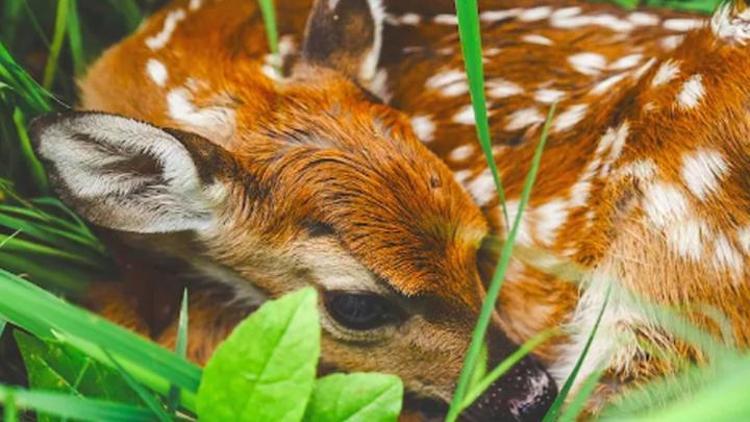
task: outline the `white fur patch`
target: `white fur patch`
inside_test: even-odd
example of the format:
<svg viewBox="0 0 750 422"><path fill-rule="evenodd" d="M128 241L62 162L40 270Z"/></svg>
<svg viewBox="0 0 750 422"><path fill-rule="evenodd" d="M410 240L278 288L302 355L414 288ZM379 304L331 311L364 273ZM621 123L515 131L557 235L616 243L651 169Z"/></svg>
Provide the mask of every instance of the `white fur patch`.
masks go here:
<svg viewBox="0 0 750 422"><path fill-rule="evenodd" d="M626 73L619 73L621 74L616 74L596 84L590 92L594 95L600 95L610 91L618 84L626 78L630 74Z"/></svg>
<svg viewBox="0 0 750 422"><path fill-rule="evenodd" d="M565 97L565 92L559 90L553 89L538 89L534 95L534 99L538 102L549 104L559 101Z"/></svg>
<svg viewBox="0 0 750 422"><path fill-rule="evenodd" d="M150 78L156 85L160 87L164 87L168 78L168 73L165 65L161 62L155 59L148 59L146 66L146 71Z"/></svg>
<svg viewBox="0 0 750 422"><path fill-rule="evenodd" d="M643 59L643 55L639 53L631 54L622 57L610 64L609 68L615 70L623 70L632 68L638 65Z"/></svg>
<svg viewBox="0 0 750 422"><path fill-rule="evenodd" d="M484 171L466 184L466 189L474 199L478 206L482 207L488 205L497 195L497 189L490 169L485 167Z"/></svg>
<svg viewBox="0 0 750 422"><path fill-rule="evenodd" d="M416 135L421 141L426 143L430 142L434 140L434 134L436 129L436 125L430 116L424 115L418 115L411 118L411 125L413 130Z"/></svg>
<svg viewBox="0 0 750 422"><path fill-rule="evenodd" d="M607 61L605 57L596 53L586 52L584 53L579 53L568 57L568 61L573 68L580 73L587 75L596 75L602 71L607 65Z"/></svg>
<svg viewBox="0 0 750 422"><path fill-rule="evenodd" d="M681 18L675 18L671 19L668 19L663 22L663 28L674 31L685 32L700 28L704 25L704 21L699 19Z"/></svg>
<svg viewBox="0 0 750 422"><path fill-rule="evenodd" d="M681 45L685 38L685 35L673 35L667 36L662 38L659 43L662 48L667 51L671 51L675 49Z"/></svg>
<svg viewBox="0 0 750 422"><path fill-rule="evenodd" d="M687 219L671 223L666 231L667 240L670 247L678 253L683 258L699 261L702 255L703 249L703 240L708 233L708 228L705 223L695 218L687 218Z"/></svg>
<svg viewBox="0 0 750 422"><path fill-rule="evenodd" d="M741 13L734 13L734 2L724 2L717 10L714 14L711 20L711 28L716 37L725 41L737 43L744 46L750 38L750 10L746 10Z"/></svg>
<svg viewBox="0 0 750 422"><path fill-rule="evenodd" d="M651 82L651 87L657 87L665 84L669 82L675 78L679 75L680 71L679 63L670 59L668 59L660 65L655 74Z"/></svg>
<svg viewBox="0 0 750 422"><path fill-rule="evenodd" d="M530 221L530 216L533 211L529 208L527 203L527 207L521 216L518 229L515 240L518 245L531 245L533 242ZM519 200L506 200L506 205L508 216L508 225L506 235L508 234L518 215L521 211L519 208L520 204ZM502 207L500 204L495 208L500 212Z"/></svg>
<svg viewBox="0 0 750 422"><path fill-rule="evenodd" d="M202 7L202 0L190 0L189 5L188 7L190 11L195 11Z"/></svg>
<svg viewBox="0 0 750 422"><path fill-rule="evenodd" d="M509 131L513 131L525 128L531 125L545 121L544 115L535 107L526 108L517 110L508 116L505 130Z"/></svg>
<svg viewBox="0 0 750 422"><path fill-rule="evenodd" d="M500 21L516 17L520 12L521 14L522 9L515 8L513 9L490 11L485 11L480 13L480 20L484 22L491 23Z"/></svg>
<svg viewBox="0 0 750 422"><path fill-rule="evenodd" d="M632 12L628 17L628 21L638 26L649 26L658 25L660 21L659 17L653 14L642 12Z"/></svg>
<svg viewBox="0 0 750 422"><path fill-rule="evenodd" d="M646 188L643 200L643 207L647 216L654 226L658 228L663 228L670 224L683 220L688 213L689 209L688 201L681 191L674 185L664 182L655 182Z"/></svg>
<svg viewBox="0 0 750 422"><path fill-rule="evenodd" d="M475 125L475 114L473 108L471 104L467 104L459 109L459 111L452 117L452 121L456 123L467 125Z"/></svg>
<svg viewBox="0 0 750 422"><path fill-rule="evenodd" d="M456 25L458 24L458 20L456 15L450 14L437 14L433 19L434 23L438 24L449 25Z"/></svg>
<svg viewBox="0 0 750 422"><path fill-rule="evenodd" d="M524 92L523 88L519 85L515 83L501 79L498 78L487 81L487 89L488 87L487 95L492 98L504 98L512 96L521 94Z"/></svg>
<svg viewBox="0 0 750 422"><path fill-rule="evenodd" d="M584 104L578 104L569 107L564 111L555 117L552 127L552 132L558 132L572 128L583 119L588 109L588 105Z"/></svg>
<svg viewBox="0 0 750 422"><path fill-rule="evenodd" d="M471 177L473 171L466 169L463 170L455 171L453 174L454 180L461 185L464 185L469 178Z"/></svg>
<svg viewBox="0 0 750 422"><path fill-rule="evenodd" d="M457 70L449 70L443 72L437 73L426 80L425 85L427 88L439 90L442 96L451 97L461 95L467 93L469 88L466 75L463 71Z"/></svg>
<svg viewBox="0 0 750 422"><path fill-rule="evenodd" d="M521 37L521 41L532 44L545 45L549 46L555 44L552 40L544 36L536 34L529 34Z"/></svg>
<svg viewBox="0 0 750 422"><path fill-rule="evenodd" d="M164 47L169 41L179 22L186 18L186 12L182 9L176 9L168 13L165 18L162 30L154 36L150 37L145 40L146 45L152 50L156 51Z"/></svg>
<svg viewBox="0 0 750 422"><path fill-rule="evenodd" d="M476 150L475 144L471 143L472 144L467 144L459 146L452 150L449 154L449 159L453 161L463 161L469 158L473 155Z"/></svg>
<svg viewBox="0 0 750 422"><path fill-rule="evenodd" d="M737 241L739 242L745 253L745 254L750 255L750 225L742 227L738 230L737 235Z"/></svg>
<svg viewBox="0 0 750 422"><path fill-rule="evenodd" d="M714 247L713 262L717 269L727 269L732 275L736 276L741 274L743 270L744 262L742 255L737 250L729 239L723 234L719 234L716 239Z"/></svg>
<svg viewBox="0 0 750 422"><path fill-rule="evenodd" d="M383 29L383 25L385 18L385 8L381 0L367 0L374 26L372 47L361 64L359 74L360 79L366 83L376 77L378 63L382 47Z"/></svg>
<svg viewBox="0 0 750 422"><path fill-rule="evenodd" d="M518 15L518 19L521 21L528 22L536 21L548 18L551 14L552 8L548 6L540 6L525 10Z"/></svg>
<svg viewBox="0 0 750 422"><path fill-rule="evenodd" d="M196 107L191 101L192 96L189 90L185 88L176 88L167 94L168 113L171 118L185 127L215 142L222 143L228 140L233 136L235 129L235 111L226 107L216 106L201 108Z"/></svg>
<svg viewBox="0 0 750 422"><path fill-rule="evenodd" d="M677 96L677 104L683 109L690 109L696 107L704 95L705 91L702 79L702 75L698 74L695 74L688 79L683 85L681 90Z"/></svg>
<svg viewBox="0 0 750 422"><path fill-rule="evenodd" d="M704 201L707 199L708 195L714 192L719 188L720 180L728 171L728 165L722 154L715 150L701 149L699 150L690 152L683 155L681 173L682 179L687 187L699 200Z"/></svg>
<svg viewBox="0 0 750 422"><path fill-rule="evenodd" d="M535 226L536 237L546 246L552 246L556 239L557 233L562 226L567 222L569 211L569 202L561 199L556 199L534 208Z"/></svg>

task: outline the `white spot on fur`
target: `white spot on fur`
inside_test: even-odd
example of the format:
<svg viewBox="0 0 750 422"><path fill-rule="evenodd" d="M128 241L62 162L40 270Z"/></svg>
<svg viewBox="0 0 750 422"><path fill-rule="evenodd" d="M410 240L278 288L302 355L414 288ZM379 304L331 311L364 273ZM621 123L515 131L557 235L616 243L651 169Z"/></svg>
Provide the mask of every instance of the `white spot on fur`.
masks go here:
<svg viewBox="0 0 750 422"><path fill-rule="evenodd" d="M719 186L720 180L728 171L728 165L721 153L715 150L700 149L683 155L681 173L682 179L687 187L699 200L703 201L707 199L708 195L716 191Z"/></svg>
<svg viewBox="0 0 750 422"><path fill-rule="evenodd" d="M552 40L544 36L536 34L530 34L520 37L521 41L528 43L541 45L545 45L549 46L554 44Z"/></svg>
<svg viewBox="0 0 750 422"><path fill-rule="evenodd" d="M481 12L479 16L481 21L490 23L499 21L515 17L521 12L521 9L516 8L514 9L501 10L493 11L489 11Z"/></svg>
<svg viewBox="0 0 750 422"><path fill-rule="evenodd" d="M735 42L741 45L745 45L750 36L750 11L746 10L741 13L735 13L733 2L724 2L714 14L711 20L711 28L716 37L722 40L730 42Z"/></svg>
<svg viewBox="0 0 750 422"><path fill-rule="evenodd" d="M163 63L155 59L148 59L146 66L146 71L150 78L156 85L160 87L164 87L168 78L168 73L166 68Z"/></svg>
<svg viewBox="0 0 750 422"><path fill-rule="evenodd" d="M674 31L685 32L700 28L704 25L704 21L699 19L681 18L674 18L672 19L668 19L663 22L663 28Z"/></svg>
<svg viewBox="0 0 750 422"><path fill-rule="evenodd" d="M456 15L448 14L439 14L434 17L433 21L438 24L451 25L457 25L458 21L457 22L457 17Z"/></svg>
<svg viewBox="0 0 750 422"><path fill-rule="evenodd" d="M685 38L684 35L673 35L667 36L662 38L659 43L662 48L666 51L671 51L675 49L681 45Z"/></svg>
<svg viewBox="0 0 750 422"><path fill-rule="evenodd" d="M750 255L750 225L748 225L739 229L737 233L737 240L740 244L746 254Z"/></svg>
<svg viewBox="0 0 750 422"><path fill-rule="evenodd" d="M443 96L450 97L461 95L468 92L468 85L465 72L457 70L448 70L434 75L427 79L425 86L429 88L439 90Z"/></svg>
<svg viewBox="0 0 750 422"><path fill-rule="evenodd" d="M683 220L688 211L688 204L687 200L680 190L674 185L663 182L655 182L645 190L643 208L650 221L658 228L663 228L670 224Z"/></svg>
<svg viewBox="0 0 750 422"><path fill-rule="evenodd" d="M556 199L535 208L534 215L536 221L535 228L537 238L546 245L550 246L554 244L559 229L566 223L569 212L569 205L566 200Z"/></svg>
<svg viewBox="0 0 750 422"><path fill-rule="evenodd" d="M617 170L616 174L621 177L630 176L641 182L650 182L655 176L657 172L657 168L655 162L651 159L639 159L624 165Z"/></svg>
<svg viewBox="0 0 750 422"><path fill-rule="evenodd" d="M466 184L467 190L475 200L478 206L482 207L490 203L497 195L497 189L491 172L489 168L485 168L485 170L472 180Z"/></svg>
<svg viewBox="0 0 750 422"><path fill-rule="evenodd" d="M622 70L631 68L637 66L641 62L643 58L642 54L637 53L624 56L612 63L608 68L615 70Z"/></svg>
<svg viewBox="0 0 750 422"><path fill-rule="evenodd" d="M190 11L195 11L202 7L202 0L190 0L189 5L188 7Z"/></svg>
<svg viewBox="0 0 750 422"><path fill-rule="evenodd" d="M726 269L733 275L738 275L742 273L743 265L743 260L742 256L727 237L723 234L719 234L716 239L714 247L715 247L713 258L715 266L719 269Z"/></svg>
<svg viewBox="0 0 750 422"><path fill-rule="evenodd" d="M449 159L453 161L463 161L471 157L474 153L476 149L473 143L471 144L467 144L459 146L452 150L449 155Z"/></svg>
<svg viewBox="0 0 750 422"><path fill-rule="evenodd" d="M552 8L548 6L540 6L525 10L518 15L518 18L520 21L529 22L545 19L551 15Z"/></svg>
<svg viewBox="0 0 750 422"><path fill-rule="evenodd" d="M565 92L559 90L553 89L540 89L535 92L534 99L539 102L549 104L560 101L565 95Z"/></svg>
<svg viewBox="0 0 750 422"><path fill-rule="evenodd" d="M651 87L657 87L667 83L675 78L679 75L680 71L679 64L671 59L669 59L662 63L657 70L651 82Z"/></svg>
<svg viewBox="0 0 750 422"><path fill-rule="evenodd" d="M677 96L677 101L679 106L684 109L690 109L696 106L703 96L705 92L702 80L702 75L698 74L695 74L688 79L683 85L681 90Z"/></svg>
<svg viewBox="0 0 750 422"><path fill-rule="evenodd" d="M628 73L621 73L612 76L596 84L592 90L591 89L591 94L596 95L600 95L604 93L608 92L619 83L628 76Z"/></svg>
<svg viewBox="0 0 750 422"><path fill-rule="evenodd" d="M169 41L179 22L186 18L186 12L182 9L176 9L168 13L165 18L162 30L154 36L150 37L145 40L146 45L152 50L156 51L164 47Z"/></svg>
<svg viewBox="0 0 750 422"><path fill-rule="evenodd" d="M471 170L465 169L463 170L455 171L453 174L454 180L461 185L464 185L466 181L470 178L472 174Z"/></svg>
<svg viewBox="0 0 750 422"><path fill-rule="evenodd" d="M585 104L578 104L569 107L566 110L555 117L552 127L553 132L558 132L572 128L582 120L588 110L588 106Z"/></svg>
<svg viewBox="0 0 750 422"><path fill-rule="evenodd" d="M453 116L452 120L456 123L467 125L475 125L475 116L473 108L471 104L467 104L459 109L459 111Z"/></svg>
<svg viewBox="0 0 750 422"><path fill-rule="evenodd" d="M640 12L633 12L628 16L628 20L632 23L638 26L651 26L659 24L660 20L658 16L648 13Z"/></svg>
<svg viewBox="0 0 750 422"><path fill-rule="evenodd" d="M526 108L517 110L508 116L505 130L513 131L525 128L531 125L545 121L545 118L537 108L533 107Z"/></svg>
<svg viewBox="0 0 750 422"><path fill-rule="evenodd" d="M430 116L424 115L418 115L411 118L411 125L413 130L416 135L421 141L426 143L434 140L434 135L436 128L436 126Z"/></svg>
<svg viewBox="0 0 750 422"><path fill-rule="evenodd" d="M523 88L519 85L515 83L501 79L492 79L487 82L488 91L487 93L489 97L496 98L504 98L520 94L524 92Z"/></svg>
<svg viewBox="0 0 750 422"><path fill-rule="evenodd" d="M573 68L580 73L587 75L595 75L601 72L606 66L607 62L605 57L596 53L585 52L573 55L568 58L568 61Z"/></svg>
<svg viewBox="0 0 750 422"><path fill-rule="evenodd" d="M531 234L530 223L529 218L533 211L529 208L527 203L527 208L524 210L520 220L515 242L520 245L531 245L533 242ZM520 202L517 200L506 200L506 206L509 220L508 223L511 228L519 212L522 212L519 209ZM496 208L500 213L502 206L498 205Z"/></svg>
<svg viewBox="0 0 750 422"><path fill-rule="evenodd" d="M689 218L684 220L673 222L667 229L666 234L668 243L681 257L697 261L701 258L703 247L703 239L708 233L708 229L705 223L694 218Z"/></svg>
<svg viewBox="0 0 750 422"><path fill-rule="evenodd" d="M191 93L185 88L178 88L171 91L167 94L167 102L169 115L172 119L186 127L207 138L220 143L223 141L229 140L234 133L235 127L235 115L234 111L226 107L216 106L201 108L196 107L191 101L192 97Z"/></svg>
<svg viewBox="0 0 750 422"><path fill-rule="evenodd" d="M415 13L406 13L400 16L389 14L386 15L386 20L389 24L394 25L402 25L415 26L421 24L421 16Z"/></svg>

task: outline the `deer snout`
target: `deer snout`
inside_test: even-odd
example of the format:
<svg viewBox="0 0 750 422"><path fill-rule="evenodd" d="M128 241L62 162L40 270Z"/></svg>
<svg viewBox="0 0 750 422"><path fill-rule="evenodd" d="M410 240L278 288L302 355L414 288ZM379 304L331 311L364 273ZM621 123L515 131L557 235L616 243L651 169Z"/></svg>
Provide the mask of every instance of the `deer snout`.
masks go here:
<svg viewBox="0 0 750 422"><path fill-rule="evenodd" d="M555 399L558 392L556 383L537 359L531 355L527 355L490 386L463 414L465 419L472 422L495 421L541 421ZM489 368L497 366L506 357L501 355L498 359L490 356Z"/></svg>

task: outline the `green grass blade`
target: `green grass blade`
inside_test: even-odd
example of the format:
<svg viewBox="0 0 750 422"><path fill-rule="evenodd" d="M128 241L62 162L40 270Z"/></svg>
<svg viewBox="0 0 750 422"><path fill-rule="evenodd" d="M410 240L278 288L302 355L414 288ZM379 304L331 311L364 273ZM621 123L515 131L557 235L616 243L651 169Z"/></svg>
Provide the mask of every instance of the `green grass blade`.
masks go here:
<svg viewBox="0 0 750 422"><path fill-rule="evenodd" d="M608 288L605 298L591 331L588 336L586 343L571 373L564 384L555 400L545 416L542 422L551 422L556 421L562 407L575 381L589 351L590 347L597 332L602 318L609 301L611 293L611 287Z"/></svg>
<svg viewBox="0 0 750 422"><path fill-rule="evenodd" d="M67 265L65 271L60 271L60 267L64 264L58 261L33 258L18 254L10 253L0 250L0 268L9 272L26 275L28 278L52 291L59 292L63 292L74 296L84 291L88 284L86 280L90 279L91 275L91 271L84 271L78 268Z"/></svg>
<svg viewBox="0 0 750 422"><path fill-rule="evenodd" d="M54 97L36 82L32 77L17 64L10 53L4 45L0 42L0 81L8 85L16 94L18 98L22 100L25 107L36 114L51 111L51 107L47 99Z"/></svg>
<svg viewBox="0 0 750 422"><path fill-rule="evenodd" d="M493 155L486 103L482 51L477 0L456 0L455 4L458 21L458 27L461 45L469 86L471 99L475 117L477 135L498 192L504 218L506 232L510 225L506 204L504 188Z"/></svg>
<svg viewBox="0 0 750 422"><path fill-rule="evenodd" d="M18 31L18 24L20 23L24 0L4 0L2 8L2 25L0 25L0 42L12 47L16 38Z"/></svg>
<svg viewBox="0 0 750 422"><path fill-rule="evenodd" d="M281 61L279 56L278 39L278 31L274 4L273 0L258 0L262 15L270 52L276 57L276 61L274 63L274 67L277 73L281 75L281 68L280 70Z"/></svg>
<svg viewBox="0 0 750 422"><path fill-rule="evenodd" d="M4 402L4 414L3 421L8 422L16 422L19 420L18 415L16 402L15 395L11 392L7 392Z"/></svg>
<svg viewBox="0 0 750 422"><path fill-rule="evenodd" d="M86 66L85 54L83 46L82 32L80 24L80 18L78 12L78 7L77 0L70 0L70 8L67 23L67 28L68 40L71 56L73 62L74 74L77 76L81 76L85 70Z"/></svg>
<svg viewBox="0 0 750 422"><path fill-rule="evenodd" d="M1 338L3 334L5 329L7 326L7 320L0 318L0 336Z"/></svg>
<svg viewBox="0 0 750 422"><path fill-rule="evenodd" d="M455 421L459 414L459 409L465 398L469 382L480 352L490 320L491 315L495 308L504 277L510 263L514 245L523 213L528 203L541 161L542 153L547 141L549 129L555 110L556 105L552 104L542 131L539 143L535 150L530 169L525 178L517 213L508 237L502 246L499 261L493 276L472 335L472 340L464 360L462 369L446 420L450 422Z"/></svg>
<svg viewBox="0 0 750 422"><path fill-rule="evenodd" d="M159 389L160 394L166 394L170 384L175 384L191 393L197 391L201 376L201 369L171 352L125 329L88 312L69 304L40 288L1 269L0 272L0 314L14 324L41 338L55 337L63 340L104 364L110 363L100 350L105 349L119 360L120 364L133 374L132 368L140 368L142 377L150 376L149 382Z"/></svg>
<svg viewBox="0 0 750 422"><path fill-rule="evenodd" d="M568 405L565 410L557 421L560 422L575 422L578 418L594 391L604 373L604 369L598 369L592 373L583 381L579 390L575 397Z"/></svg>
<svg viewBox="0 0 750 422"><path fill-rule="evenodd" d="M16 108L13 113L13 118L21 148L22 155L26 161L30 174L33 180L36 188L40 193L45 194L49 193L49 187L46 173L41 163L34 153L28 133L26 129L26 120L24 114L20 108Z"/></svg>
<svg viewBox="0 0 750 422"><path fill-rule="evenodd" d="M67 27L68 16L70 9L70 0L57 0L57 8L54 32L47 61L44 70L43 82L42 84L45 89L51 89L58 68L60 55L65 37Z"/></svg>
<svg viewBox="0 0 750 422"><path fill-rule="evenodd" d="M104 421L121 422L152 421L151 413L144 409L128 405L96 399L88 399L65 394L42 391L32 391L0 385L0 402L7 403L13 402L17 408L36 411L40 413L78 420L91 421Z"/></svg>
<svg viewBox="0 0 750 422"><path fill-rule="evenodd" d="M122 16L125 22L128 32L134 32L142 22L143 18L140 8L135 0L108 0L108 2L115 11Z"/></svg>
<svg viewBox="0 0 750 422"><path fill-rule="evenodd" d="M188 291L185 287L183 294L179 316L175 351L177 355L183 358L187 359L188 333L188 323L189 319L188 310ZM170 413L174 412L179 401L180 389L176 386L171 386L168 397L168 409Z"/></svg>
<svg viewBox="0 0 750 422"><path fill-rule="evenodd" d="M167 422L172 421L170 417L164 410L164 409L152 393L145 390L117 361L113 356L104 350L105 355L108 357L112 365L133 391L135 391L138 396L161 422Z"/></svg>

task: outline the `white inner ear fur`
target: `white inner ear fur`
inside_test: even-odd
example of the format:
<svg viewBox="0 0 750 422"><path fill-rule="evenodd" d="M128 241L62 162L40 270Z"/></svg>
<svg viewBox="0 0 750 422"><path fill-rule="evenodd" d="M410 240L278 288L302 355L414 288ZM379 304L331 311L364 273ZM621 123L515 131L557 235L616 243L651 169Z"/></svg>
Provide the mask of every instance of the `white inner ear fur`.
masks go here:
<svg viewBox="0 0 750 422"><path fill-rule="evenodd" d="M385 9L382 0L368 0L368 3L373 21L374 27L373 42L371 50L364 59L360 67L360 80L369 82L375 78L382 45L382 40L383 22L385 18Z"/></svg>
<svg viewBox="0 0 750 422"><path fill-rule="evenodd" d="M735 42L744 46L750 38L750 8L739 13L733 2L726 2L719 6L711 19L711 29L717 38L729 42Z"/></svg>
<svg viewBox="0 0 750 422"><path fill-rule="evenodd" d="M166 132L150 125L123 117L104 114L82 114L62 118L39 131L39 154L52 162L62 184L78 212L96 224L119 230L143 233L154 233L205 229L212 224L214 207L227 196L225 187L217 183L209 186L203 186L190 154L178 140ZM160 169L159 174L139 174L136 168L128 169L128 162L139 158L156 160Z"/></svg>

